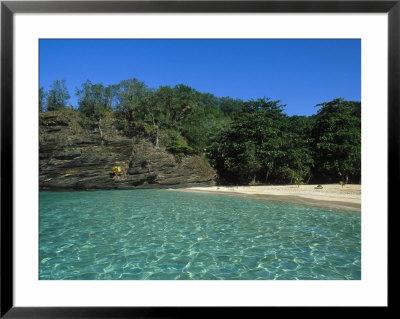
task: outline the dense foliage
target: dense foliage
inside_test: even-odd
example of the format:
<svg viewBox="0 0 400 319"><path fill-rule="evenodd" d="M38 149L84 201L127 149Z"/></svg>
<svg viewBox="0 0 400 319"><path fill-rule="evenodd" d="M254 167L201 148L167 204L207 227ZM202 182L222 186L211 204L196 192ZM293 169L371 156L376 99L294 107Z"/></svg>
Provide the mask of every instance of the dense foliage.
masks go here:
<svg viewBox="0 0 400 319"><path fill-rule="evenodd" d="M144 83L134 78L108 86L87 81L75 90L78 101L77 108L87 123L95 124L102 135L101 119L106 113L113 112L116 122L116 127L127 136L145 135L153 140L155 149L162 147L179 157L191 154L203 154L217 170L220 183L244 184L251 183L289 183L328 182L359 183L361 178L361 102L347 101L340 98L317 105L318 111L314 116L289 116L284 113L284 105L279 101L263 98L245 101L228 97L217 97L208 93L202 93L188 86L181 84L174 87L162 86L157 89L150 88ZM39 111L64 109L70 96L63 80L54 82L49 92L45 92L41 87L39 91Z"/></svg>
<svg viewBox="0 0 400 319"><path fill-rule="evenodd" d="M316 115L316 121L312 128L314 156L318 170L314 173L321 179L332 179L339 177L342 181L349 182L360 181L361 175L361 103L345 101L342 99L336 99L330 102L320 104L321 108Z"/></svg>

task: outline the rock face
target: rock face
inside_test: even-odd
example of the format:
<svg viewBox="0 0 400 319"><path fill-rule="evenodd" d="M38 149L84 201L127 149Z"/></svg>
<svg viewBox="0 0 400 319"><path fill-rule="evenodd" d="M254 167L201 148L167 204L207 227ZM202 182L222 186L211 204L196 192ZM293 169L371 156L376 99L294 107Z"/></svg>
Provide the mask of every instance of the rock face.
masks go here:
<svg viewBox="0 0 400 319"><path fill-rule="evenodd" d="M115 120L112 116L104 119L100 129L94 125L88 129L86 125L82 125L78 112L71 111L67 112L48 112L40 114L39 185L41 189L124 189L147 188L161 188L209 185L214 184L216 174L204 157L197 155L192 155L179 158L169 153L162 147L155 149L151 141L143 137L128 138L119 133L114 124ZM121 169L121 173L113 173L112 168L118 165Z"/></svg>

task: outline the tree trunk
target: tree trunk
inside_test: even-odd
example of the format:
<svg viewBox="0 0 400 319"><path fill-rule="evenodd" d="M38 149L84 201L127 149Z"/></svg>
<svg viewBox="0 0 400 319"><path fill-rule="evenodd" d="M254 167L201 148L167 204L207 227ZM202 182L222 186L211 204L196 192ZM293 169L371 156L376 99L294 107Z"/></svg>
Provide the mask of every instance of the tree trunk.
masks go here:
<svg viewBox="0 0 400 319"><path fill-rule="evenodd" d="M149 175L151 173L150 170L150 160L146 160L148 169L148 170Z"/></svg>
<svg viewBox="0 0 400 319"><path fill-rule="evenodd" d="M104 143L102 130L101 127L101 117L99 120L98 126L100 134L101 142L102 147Z"/></svg>
<svg viewBox="0 0 400 319"><path fill-rule="evenodd" d="M159 139L158 128L158 124L156 125L154 117L154 114L153 113L151 114L152 116L153 125L156 131L156 138L155 149L157 149L158 151L159 147Z"/></svg>
<svg viewBox="0 0 400 319"><path fill-rule="evenodd" d="M155 148L158 149L159 149L159 139L158 128L158 124L156 127L156 143Z"/></svg>

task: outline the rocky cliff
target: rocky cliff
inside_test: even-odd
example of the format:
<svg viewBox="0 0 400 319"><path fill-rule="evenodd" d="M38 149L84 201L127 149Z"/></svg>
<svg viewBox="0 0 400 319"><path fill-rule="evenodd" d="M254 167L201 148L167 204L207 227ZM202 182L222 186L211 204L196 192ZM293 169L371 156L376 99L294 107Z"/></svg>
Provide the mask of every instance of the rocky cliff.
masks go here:
<svg viewBox="0 0 400 319"><path fill-rule="evenodd" d="M100 127L97 125L84 123L79 113L71 110L66 110L61 112L50 112L40 113L39 135L40 140L39 161L39 189L120 189L180 187L194 185L210 185L214 183L215 172L204 157L198 155L176 156L166 151L161 142L159 150L155 148L150 138L140 135L129 138L116 129L116 119L112 114L103 119ZM115 166L120 168L120 172L112 172Z"/></svg>

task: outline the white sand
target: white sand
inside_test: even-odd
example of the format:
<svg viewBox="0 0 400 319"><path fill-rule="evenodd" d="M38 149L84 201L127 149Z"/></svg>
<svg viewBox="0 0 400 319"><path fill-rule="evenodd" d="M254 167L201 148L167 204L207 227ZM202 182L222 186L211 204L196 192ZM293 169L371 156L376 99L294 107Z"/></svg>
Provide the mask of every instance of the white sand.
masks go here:
<svg viewBox="0 0 400 319"><path fill-rule="evenodd" d="M231 195L245 195L260 198L268 198L308 203L321 204L328 206L339 206L347 208L360 209L361 207L361 185L357 184L350 184L343 187L338 184L322 184L323 189L316 189L316 185L300 185L300 188L296 185L277 185L243 186L221 186L199 187L193 187L181 189L183 191L193 191L219 193L223 193Z"/></svg>

